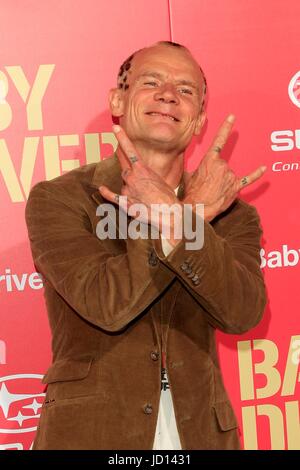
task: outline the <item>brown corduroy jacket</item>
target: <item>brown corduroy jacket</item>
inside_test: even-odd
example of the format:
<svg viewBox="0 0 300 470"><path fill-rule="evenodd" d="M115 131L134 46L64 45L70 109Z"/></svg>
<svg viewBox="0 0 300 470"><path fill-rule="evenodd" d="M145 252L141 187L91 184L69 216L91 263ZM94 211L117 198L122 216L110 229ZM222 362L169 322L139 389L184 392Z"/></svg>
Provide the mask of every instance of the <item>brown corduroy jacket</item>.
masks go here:
<svg viewBox="0 0 300 470"><path fill-rule="evenodd" d="M50 181L38 183L31 191L26 208L26 218L33 257L37 269L44 277L44 292L52 335L53 362L42 382L48 385L34 446L35 449L152 449L156 426L161 389L161 353L165 349L168 374L179 435L183 449L239 449L237 421L223 384L215 346L215 329L236 334L245 332L260 322L265 304L265 290L259 257L261 230L256 209L238 199L228 210L209 223L204 222L204 247L199 250L187 250L184 238L167 257L163 254L160 239L99 239L95 232L100 218L96 214L97 205L105 203L97 188L101 183L119 194L122 184L119 163L115 156L99 163L86 165ZM184 194L184 177L177 194L180 200Z"/></svg>

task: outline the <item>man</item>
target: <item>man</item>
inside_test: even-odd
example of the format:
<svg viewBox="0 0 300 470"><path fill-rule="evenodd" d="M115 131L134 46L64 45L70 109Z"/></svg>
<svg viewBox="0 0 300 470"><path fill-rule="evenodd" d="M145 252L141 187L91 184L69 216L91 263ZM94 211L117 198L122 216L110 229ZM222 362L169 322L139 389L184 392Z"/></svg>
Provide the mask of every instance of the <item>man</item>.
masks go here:
<svg viewBox="0 0 300 470"><path fill-rule="evenodd" d="M212 146L192 176L183 172L184 151L194 135L198 135L205 121L203 105L206 86L203 72L187 49L177 44L162 42L133 54L121 67L117 87L110 92L111 113L121 126L114 127L119 146L115 156L102 162L81 167L51 181L38 183L31 191L26 210L26 217L34 262L45 279L45 296L52 333L53 363L42 381L48 384L34 449L239 449L237 422L222 381L214 338L215 328L234 334L246 332L261 320L265 303L265 291L259 256L261 231L256 210L237 198L240 189L258 179L266 168L261 167L247 177L237 178L220 155L235 119L231 114L222 125ZM149 229L154 228L159 237L124 237L124 227L116 220L116 237L97 237L99 219L95 210L108 202L120 213L128 211L127 224L138 216L131 211L135 203L143 204L148 215L140 222ZM151 211L153 204L191 206L193 228L202 223L204 236L202 249L188 249L186 231L176 235L176 218L155 217ZM167 375L170 388L161 392L161 370ZM205 204L203 218L196 209L199 203ZM169 412L167 428L163 427L165 414ZM188 226L182 212L181 221Z"/></svg>

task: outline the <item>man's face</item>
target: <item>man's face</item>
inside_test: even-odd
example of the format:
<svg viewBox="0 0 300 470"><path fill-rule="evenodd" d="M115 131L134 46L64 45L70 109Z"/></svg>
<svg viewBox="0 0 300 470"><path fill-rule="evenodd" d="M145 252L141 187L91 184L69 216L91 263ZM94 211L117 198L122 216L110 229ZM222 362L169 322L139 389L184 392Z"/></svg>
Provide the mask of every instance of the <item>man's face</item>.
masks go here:
<svg viewBox="0 0 300 470"><path fill-rule="evenodd" d="M189 143L193 135L198 134L203 124L204 116L201 112L201 106L203 98L204 82L199 66L188 52L183 49L162 45L157 45L140 52L133 58L131 66L127 73L126 84L130 86L125 90L118 90L114 92L118 94L118 106L116 111L112 106L113 114L120 117L120 123L134 143L140 142L162 151L183 151Z"/></svg>

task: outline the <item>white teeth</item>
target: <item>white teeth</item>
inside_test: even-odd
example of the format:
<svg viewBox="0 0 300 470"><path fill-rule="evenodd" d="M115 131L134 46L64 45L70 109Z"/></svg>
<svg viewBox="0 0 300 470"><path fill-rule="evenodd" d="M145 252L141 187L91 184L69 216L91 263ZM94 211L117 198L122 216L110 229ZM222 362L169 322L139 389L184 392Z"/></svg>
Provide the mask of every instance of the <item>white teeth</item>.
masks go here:
<svg viewBox="0 0 300 470"><path fill-rule="evenodd" d="M175 118L172 116L168 115L164 115L160 113L153 112L149 113L148 114L156 116L161 116L159 115L167 117L174 121L175 121Z"/></svg>

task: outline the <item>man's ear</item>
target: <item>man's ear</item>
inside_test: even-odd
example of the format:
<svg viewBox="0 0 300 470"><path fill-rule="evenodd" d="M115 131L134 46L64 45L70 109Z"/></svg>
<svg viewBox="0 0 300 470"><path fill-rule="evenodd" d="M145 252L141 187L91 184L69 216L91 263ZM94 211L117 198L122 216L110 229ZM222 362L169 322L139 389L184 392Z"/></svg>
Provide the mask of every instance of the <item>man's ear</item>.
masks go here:
<svg viewBox="0 0 300 470"><path fill-rule="evenodd" d="M112 116L119 117L123 116L124 112L124 106L123 91L118 88L114 88L110 90L109 95L109 100L110 108L112 115Z"/></svg>
<svg viewBox="0 0 300 470"><path fill-rule="evenodd" d="M206 119L206 112L204 111L202 111L199 116L197 121L195 127L194 135L199 135L204 124Z"/></svg>

